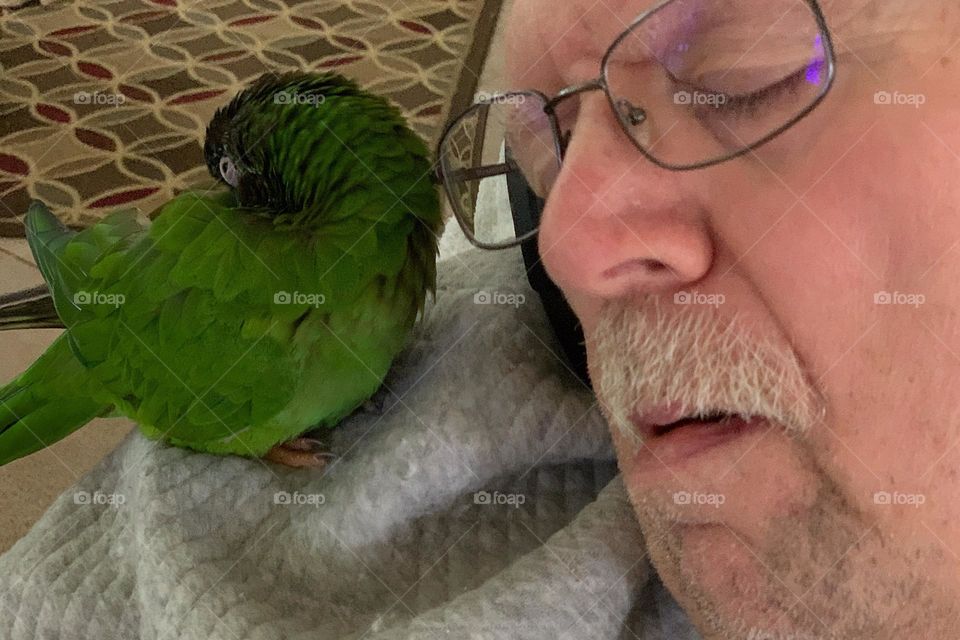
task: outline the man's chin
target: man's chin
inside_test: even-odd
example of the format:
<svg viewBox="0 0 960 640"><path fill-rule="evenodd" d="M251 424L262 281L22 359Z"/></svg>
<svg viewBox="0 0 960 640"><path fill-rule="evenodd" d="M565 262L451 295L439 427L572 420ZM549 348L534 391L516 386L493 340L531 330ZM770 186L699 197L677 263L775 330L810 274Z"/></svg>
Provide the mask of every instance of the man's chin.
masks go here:
<svg viewBox="0 0 960 640"><path fill-rule="evenodd" d="M798 622L807 617L802 610L804 606L787 588L733 530L722 524L706 524L686 525L678 524L661 540L655 539L659 532L644 531L648 541L650 556L664 583L688 614L706 640L721 639L779 640L784 637L796 640L811 640L824 636L798 627Z"/></svg>

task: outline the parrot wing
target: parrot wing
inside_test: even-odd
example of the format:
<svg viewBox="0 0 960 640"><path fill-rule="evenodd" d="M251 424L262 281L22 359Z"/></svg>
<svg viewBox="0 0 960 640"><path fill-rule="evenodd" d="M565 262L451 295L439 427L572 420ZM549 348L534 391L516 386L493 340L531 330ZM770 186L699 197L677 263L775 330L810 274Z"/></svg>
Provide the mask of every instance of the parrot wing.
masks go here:
<svg viewBox="0 0 960 640"><path fill-rule="evenodd" d="M148 435L173 438L203 451L203 442L229 440L240 430L266 422L288 403L296 387L298 366L287 344L300 317L313 307L278 294L293 292L302 275L316 269L315 258L296 234L276 234L268 220L258 226L232 209L230 194L209 197L186 192L167 204L149 229L137 223L130 212L115 214L80 234L63 227L44 206L34 203L26 218L30 246L51 289L74 355L112 396L118 410L141 423Z"/></svg>
<svg viewBox="0 0 960 640"><path fill-rule="evenodd" d="M60 318L66 322L76 315L77 309L73 301L75 296L82 293L82 287L91 269L107 250L113 250L128 243L144 231L144 226L136 220L136 210L120 211L109 215L96 225L81 232L73 231L61 223L41 201L32 201L25 219L27 240L38 266L54 296L54 303Z"/></svg>

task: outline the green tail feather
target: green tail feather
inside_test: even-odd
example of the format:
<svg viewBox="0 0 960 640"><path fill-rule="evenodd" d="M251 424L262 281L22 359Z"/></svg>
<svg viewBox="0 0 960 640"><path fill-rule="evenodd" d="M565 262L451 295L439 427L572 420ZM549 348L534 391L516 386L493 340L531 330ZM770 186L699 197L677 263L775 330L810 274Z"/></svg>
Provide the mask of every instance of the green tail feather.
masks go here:
<svg viewBox="0 0 960 640"><path fill-rule="evenodd" d="M52 298L46 285L9 294L0 295L0 331L5 330L43 328L63 328L63 324L56 312Z"/></svg>
<svg viewBox="0 0 960 640"><path fill-rule="evenodd" d="M15 380L0 389L0 466L35 452L60 440L110 408L91 399L95 386L88 373L72 354L65 335L58 338L30 368Z"/></svg>

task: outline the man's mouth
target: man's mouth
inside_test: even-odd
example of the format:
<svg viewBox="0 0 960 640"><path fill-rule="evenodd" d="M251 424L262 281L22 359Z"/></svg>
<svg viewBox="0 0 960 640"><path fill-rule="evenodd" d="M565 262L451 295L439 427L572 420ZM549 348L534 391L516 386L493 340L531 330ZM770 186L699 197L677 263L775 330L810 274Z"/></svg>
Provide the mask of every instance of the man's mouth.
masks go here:
<svg viewBox="0 0 960 640"><path fill-rule="evenodd" d="M733 414L721 412L716 412L701 416L685 417L666 424L650 424L648 437L661 437L675 430L687 427L696 426L710 426L723 427L729 425L733 419L740 418L739 414Z"/></svg>
<svg viewBox="0 0 960 640"><path fill-rule="evenodd" d="M631 416L631 422L644 441L637 457L639 463L660 466L664 465L671 466L685 462L707 451L728 443L769 424L766 418L714 410L707 413L690 413L676 407L664 406L647 411L635 411Z"/></svg>

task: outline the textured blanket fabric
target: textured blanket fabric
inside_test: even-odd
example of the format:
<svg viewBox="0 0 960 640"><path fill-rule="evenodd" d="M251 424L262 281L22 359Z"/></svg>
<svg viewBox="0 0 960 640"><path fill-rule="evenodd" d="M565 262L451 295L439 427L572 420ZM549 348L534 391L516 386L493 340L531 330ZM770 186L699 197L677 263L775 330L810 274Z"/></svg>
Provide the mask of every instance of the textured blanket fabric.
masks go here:
<svg viewBox="0 0 960 640"><path fill-rule="evenodd" d="M354 415L325 437L338 458L325 472L289 470L257 461L195 454L146 440L135 431L122 446L58 500L25 538L0 558L0 639L132 639L501 640L697 640L699 636L648 565L644 543L617 472L609 437L591 392L565 368L539 302L527 285L519 251L485 252L471 249L462 234L450 228L442 238L437 298L368 410ZM480 190L479 208L502 207L505 185L492 181Z"/></svg>
<svg viewBox="0 0 960 640"><path fill-rule="evenodd" d="M195 454L146 440L137 432L55 503L33 530L0 559L0 638L368 639L431 638L472 639L524 639L661 637L647 610L638 611L654 589L640 534L619 479L605 426L590 393L560 364L541 308L524 281L518 253L467 251L442 260L437 298L370 409L354 415L327 437L339 459L324 472L285 469L257 461ZM507 294L491 297L511 304L485 304L478 292Z"/></svg>

